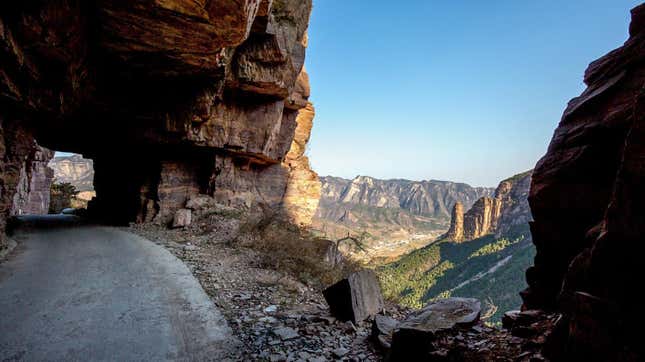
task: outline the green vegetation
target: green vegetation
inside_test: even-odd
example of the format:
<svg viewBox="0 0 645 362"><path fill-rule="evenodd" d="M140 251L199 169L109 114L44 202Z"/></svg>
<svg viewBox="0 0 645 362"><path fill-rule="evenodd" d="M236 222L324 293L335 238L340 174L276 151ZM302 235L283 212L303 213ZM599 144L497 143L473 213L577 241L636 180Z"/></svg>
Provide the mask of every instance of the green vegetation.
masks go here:
<svg viewBox="0 0 645 362"><path fill-rule="evenodd" d="M492 235L461 243L455 243L450 240L440 240L424 248L415 251L394 262L377 269L385 297L411 307L418 308L432 300L451 296L472 297L480 299L485 309L484 314L492 324L499 321L503 312L520 307L521 301L518 293L525 288L524 273L531 263L535 253L533 245L527 237L529 233L527 225L522 225L512 230L506 238L497 239Z"/></svg>
<svg viewBox="0 0 645 362"><path fill-rule="evenodd" d="M75 199L78 192L75 187L70 183L53 183L50 188L50 200L49 213L56 214L60 213L63 209L72 207L72 204Z"/></svg>
<svg viewBox="0 0 645 362"><path fill-rule="evenodd" d="M510 241L507 239L500 239L490 244L484 246L469 256L468 259L470 259L482 256L498 253L502 251L512 244L519 242L524 238L523 237Z"/></svg>

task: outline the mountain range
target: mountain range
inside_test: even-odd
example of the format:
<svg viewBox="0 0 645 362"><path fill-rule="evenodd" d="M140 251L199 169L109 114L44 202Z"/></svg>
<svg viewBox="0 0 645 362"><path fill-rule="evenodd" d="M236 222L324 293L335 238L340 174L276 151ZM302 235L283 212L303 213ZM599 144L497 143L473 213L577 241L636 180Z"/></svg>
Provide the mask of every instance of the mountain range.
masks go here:
<svg viewBox="0 0 645 362"><path fill-rule="evenodd" d="M365 261L370 260L388 261L417 248L426 245L447 231L449 227L451 211L458 202L469 208L479 199L493 194L494 188L474 187L466 184L447 181L413 181L400 179L382 180L366 176L359 176L351 180L335 177L321 177L322 186L320 203L314 218L312 227L324 237L339 240L350 239L354 242L345 248L345 252ZM354 247L356 243L360 244L359 248Z"/></svg>

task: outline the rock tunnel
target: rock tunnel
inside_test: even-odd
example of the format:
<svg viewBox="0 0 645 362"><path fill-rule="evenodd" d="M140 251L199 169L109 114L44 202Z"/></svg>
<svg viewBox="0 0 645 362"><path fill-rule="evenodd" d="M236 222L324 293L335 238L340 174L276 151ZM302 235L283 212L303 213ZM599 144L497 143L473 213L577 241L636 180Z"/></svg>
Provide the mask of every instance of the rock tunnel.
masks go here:
<svg viewBox="0 0 645 362"><path fill-rule="evenodd" d="M97 197L90 205L90 212L112 222L167 222L192 194L209 194L224 204L265 205L282 209L294 222L306 224L315 211L321 187L304 154L314 114L304 63L311 0L217 0L203 1L151 0L42 1L0 3L0 230L4 228L21 180L40 155L36 143L46 148L78 153L94 160ZM645 172L645 4L633 9L630 37L625 45L591 64L584 77L589 89L569 103L544 158L536 165L529 199L534 219L531 228L537 251L534 266L527 271L528 290L522 292L525 308L562 312L563 317L552 332L549 353L559 359L581 358L615 360L639 360L644 321L639 298L645 221L643 185Z"/></svg>
<svg viewBox="0 0 645 362"><path fill-rule="evenodd" d="M225 204L262 205L284 209L296 223L307 222L316 206L305 199L308 193L316 196L318 181L304 154L313 118L313 106L308 102L309 90L308 78L303 68L307 41L306 37L311 1L260 0L190 2L182 1L108 1L86 2L69 0L0 5L0 115L2 142L2 211L7 217L20 178L29 177L27 159L40 146L53 150L78 153L94 160L96 198L89 205L89 213L105 221L116 223L157 221L165 224L194 194L209 194Z"/></svg>

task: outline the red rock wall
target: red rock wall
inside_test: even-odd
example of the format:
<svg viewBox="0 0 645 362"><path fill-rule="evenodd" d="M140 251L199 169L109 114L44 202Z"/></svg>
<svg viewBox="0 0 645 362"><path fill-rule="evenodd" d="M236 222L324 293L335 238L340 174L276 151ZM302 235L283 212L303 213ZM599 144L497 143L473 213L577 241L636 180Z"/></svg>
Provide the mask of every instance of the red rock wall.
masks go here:
<svg viewBox="0 0 645 362"><path fill-rule="evenodd" d="M525 307L563 311L565 317L561 323L556 352L581 359L608 360L637 360L643 357L641 344L644 319L640 301L641 269L645 228L645 212L642 208L645 171L645 135L643 131L645 107L645 4L633 9L629 40L624 45L591 64L585 74L586 91L570 102L554 135L546 155L537 164L533 177L529 199L534 219L531 229L537 252L534 266L527 271L528 289L522 293Z"/></svg>
<svg viewBox="0 0 645 362"><path fill-rule="evenodd" d="M186 197L186 185L192 185L190 192L210 193L225 203L261 204L288 209L295 199L305 206L300 213L310 213L316 202L305 202L298 192L314 195L317 178L301 155L284 163L297 135L299 112L308 107L309 87L303 68L307 43L306 31L311 10L311 0L215 0L201 3L172 0L96 1L62 0L0 4L0 115L8 119L20 119L20 124L33 130L35 138L47 148L79 153L94 160L97 197L91 204L92 211L103 217L119 222L136 221L167 220ZM297 147L304 147L306 142L297 141Z"/></svg>

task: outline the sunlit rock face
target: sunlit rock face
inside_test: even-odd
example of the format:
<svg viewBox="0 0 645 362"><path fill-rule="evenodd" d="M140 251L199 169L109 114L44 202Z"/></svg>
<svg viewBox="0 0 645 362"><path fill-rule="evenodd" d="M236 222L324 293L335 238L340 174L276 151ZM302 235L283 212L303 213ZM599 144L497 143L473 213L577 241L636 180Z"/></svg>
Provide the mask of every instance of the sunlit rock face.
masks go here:
<svg viewBox="0 0 645 362"><path fill-rule="evenodd" d="M464 238L464 210L462 202L457 202L454 206L451 216L451 220L450 227L446 235L446 237L452 240L457 241L462 241Z"/></svg>
<svg viewBox="0 0 645 362"><path fill-rule="evenodd" d="M317 180L301 152L311 128L302 119L313 116L313 109L308 102L309 86L303 67L307 42L306 32L311 8L311 0L234 0L188 1L171 0L97 1L62 0L0 4L0 114L4 129L23 130L45 147L80 154L94 161L97 196L89 208L97 214L118 222L158 220L165 223L190 194L197 192L215 195L224 203L264 204L274 208L282 208L287 192L289 203L300 203L305 222L317 203L297 194L301 191L314 196ZM15 138L3 137L3 149L14 149ZM12 199L15 186L7 185L7 199ZM286 162L292 146L297 148Z"/></svg>
<svg viewBox="0 0 645 362"><path fill-rule="evenodd" d="M500 182L494 193L493 197L485 196L476 201L468 211L464 213L464 206L460 203L455 204L451 217L450 227L445 237L454 241L461 242L476 239L486 235L494 233L497 238L503 238L508 237L515 238L515 232L518 228L525 227L531 220L531 214L528 204L527 198L531 177L531 171L527 171L504 180Z"/></svg>
<svg viewBox="0 0 645 362"><path fill-rule="evenodd" d="M501 208L501 200L497 198L487 197L483 197L473 204L472 208L463 216L464 239L470 240L478 238L488 234L495 230L500 216Z"/></svg>
<svg viewBox="0 0 645 362"><path fill-rule="evenodd" d="M529 199L534 219L531 229L537 252L534 266L527 271L528 288L523 294L525 308L555 309L565 314L559 330L555 353L595 360L641 360L644 316L638 286L642 284L643 236L645 232L645 213L643 209L645 170L645 4L633 9L629 38L624 45L591 64L584 75L588 87L580 96L571 100L554 135L546 154L537 164L533 177Z"/></svg>

